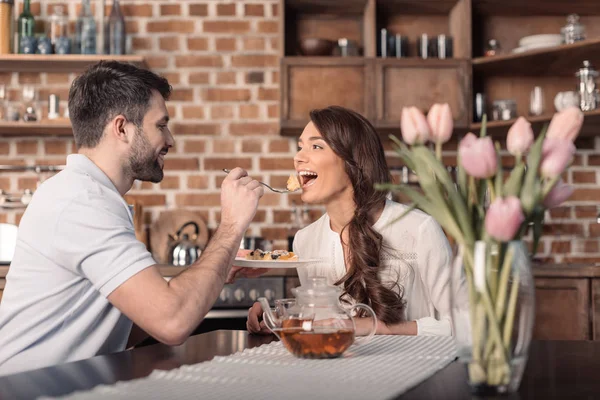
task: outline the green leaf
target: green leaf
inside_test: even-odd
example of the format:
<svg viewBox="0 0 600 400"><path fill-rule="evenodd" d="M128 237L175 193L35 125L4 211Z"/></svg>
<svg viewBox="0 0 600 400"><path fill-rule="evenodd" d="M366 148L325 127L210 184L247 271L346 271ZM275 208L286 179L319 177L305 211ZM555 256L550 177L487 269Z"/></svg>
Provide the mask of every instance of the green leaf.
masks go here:
<svg viewBox="0 0 600 400"><path fill-rule="evenodd" d="M495 143L496 151L497 163L498 167L497 168L497 172L495 178L495 190L496 196L502 197L503 175L503 168L500 153L501 150L500 143L496 141Z"/></svg>
<svg viewBox="0 0 600 400"><path fill-rule="evenodd" d="M487 134L487 114L484 113L482 117L480 133L480 137L482 138L486 136Z"/></svg>
<svg viewBox="0 0 600 400"><path fill-rule="evenodd" d="M521 195L521 201L523 209L526 214L530 214L539 200L540 192L541 191L539 181L537 178L538 171L542 156L543 143L548 125L546 124L543 128L541 133L532 147L527 158L527 170Z"/></svg>
<svg viewBox="0 0 600 400"><path fill-rule="evenodd" d="M525 164L521 159L513 169L509 177L504 186L504 190L503 192L505 197L512 196L520 197L521 189L523 182L523 178L525 171Z"/></svg>

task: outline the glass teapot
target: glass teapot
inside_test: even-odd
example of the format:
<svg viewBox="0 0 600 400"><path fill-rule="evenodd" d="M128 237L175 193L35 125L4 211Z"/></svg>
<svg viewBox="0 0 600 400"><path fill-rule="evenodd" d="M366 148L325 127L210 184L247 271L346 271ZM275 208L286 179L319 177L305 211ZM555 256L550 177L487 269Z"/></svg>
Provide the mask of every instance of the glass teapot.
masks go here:
<svg viewBox="0 0 600 400"><path fill-rule="evenodd" d="M307 284L291 290L297 299L286 307L277 307L273 313L266 298L258 298L264 311L264 321L266 325L281 341L289 352L298 357L305 358L335 358L343 354L355 341L356 325L352 315L355 310L364 310L371 319L372 323L370 331L366 337L359 340L364 343L369 340L375 333L377 325L375 313L369 306L360 303L348 308L343 307L339 299L341 288L328 285L325 277L314 277L308 279Z"/></svg>

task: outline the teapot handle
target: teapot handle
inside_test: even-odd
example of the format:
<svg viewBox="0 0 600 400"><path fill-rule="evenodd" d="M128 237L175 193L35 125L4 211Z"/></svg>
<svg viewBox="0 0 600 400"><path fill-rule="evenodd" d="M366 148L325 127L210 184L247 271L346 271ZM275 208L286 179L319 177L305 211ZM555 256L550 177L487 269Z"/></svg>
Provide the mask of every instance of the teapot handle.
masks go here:
<svg viewBox="0 0 600 400"><path fill-rule="evenodd" d="M361 345L367 344L372 338L375 334L377 329L377 320L376 315L372 308L365 304L359 303L350 308L350 313L356 309L363 309L367 311L367 315L369 313L372 321L372 326L369 334L363 337L356 339L355 343ZM354 318L352 318L353 323L354 325ZM354 327L356 331L356 326L354 326Z"/></svg>
<svg viewBox="0 0 600 400"><path fill-rule="evenodd" d="M176 236L179 238L184 229L188 226L194 226L195 230L194 235L197 237L199 233L199 227L197 223L193 221L189 221L182 226L180 228L177 232Z"/></svg>

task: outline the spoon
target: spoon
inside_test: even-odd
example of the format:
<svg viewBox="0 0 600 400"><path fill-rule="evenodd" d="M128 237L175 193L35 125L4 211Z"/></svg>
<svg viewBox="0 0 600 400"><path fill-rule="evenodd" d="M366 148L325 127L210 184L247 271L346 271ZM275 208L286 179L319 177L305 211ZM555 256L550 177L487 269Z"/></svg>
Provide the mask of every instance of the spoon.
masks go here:
<svg viewBox="0 0 600 400"><path fill-rule="evenodd" d="M299 189L292 191L290 190L286 188L287 189L280 189L274 188L263 182L259 181L258 180L259 183L267 188L272 191L278 193L291 193L296 191ZM223 170L225 173L229 173L231 171L227 169L223 169Z"/></svg>

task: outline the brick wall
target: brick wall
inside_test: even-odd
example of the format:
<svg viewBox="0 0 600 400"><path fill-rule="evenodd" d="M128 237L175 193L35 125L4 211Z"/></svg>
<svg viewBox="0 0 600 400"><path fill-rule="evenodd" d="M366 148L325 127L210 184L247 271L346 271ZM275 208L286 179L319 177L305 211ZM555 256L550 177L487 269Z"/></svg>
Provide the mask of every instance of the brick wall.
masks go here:
<svg viewBox="0 0 600 400"><path fill-rule="evenodd" d="M220 169L241 166L248 169L252 175L276 186L283 186L293 167L294 141L278 136L279 90L277 0L243 0L153 1L149 2L121 0L134 52L145 56L152 70L167 77L175 89L171 100L168 104L177 146L166 158L165 179L160 184L140 183L135 185L127 199L142 201L148 224L164 210L183 206L201 212L213 229L219 219L219 187L224 175ZM600 163L600 142L588 139L581 141L576 164L568 174L568 181L578 185L572 201L551 213L547 229L549 234L543 241L542 254L553 255L556 261L600 260L600 225L596 224L596 199L600 199L600 190L597 186L597 167ZM67 138L36 138L0 138L0 164L64 164L66 154L74 151L73 141ZM257 216L250 229L251 233L276 240L276 246L285 246L291 201L300 201L298 195L281 195L268 193L263 199ZM8 85L10 98L18 100L20 84L34 84L40 88L40 99L47 99L48 93L59 93L64 108L72 74L9 74L0 74L0 82ZM0 177L0 188L10 192L17 192L27 188L35 189L37 178L34 173L2 173ZM45 1L32 3L33 11L40 22L50 15L55 4L66 4L73 21L79 10L79 1ZM21 211L4 211L0 215L0 221L19 222ZM449 164L456 158L453 149L445 153ZM321 215L321 208L310 212L313 219ZM398 164L390 152L392 164Z"/></svg>

